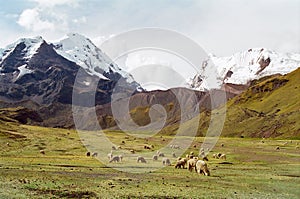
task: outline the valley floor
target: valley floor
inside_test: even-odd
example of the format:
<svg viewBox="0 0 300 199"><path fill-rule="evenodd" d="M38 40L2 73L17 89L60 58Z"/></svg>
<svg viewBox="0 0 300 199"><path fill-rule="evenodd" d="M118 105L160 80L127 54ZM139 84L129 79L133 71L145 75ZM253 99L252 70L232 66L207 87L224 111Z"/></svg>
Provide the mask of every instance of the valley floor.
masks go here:
<svg viewBox="0 0 300 199"><path fill-rule="evenodd" d="M54 129L22 125L20 126L9 126L0 128L0 198L300 198L300 185L300 140L251 139L245 138L220 138L217 144L209 154L208 164L212 176L201 176L194 172L189 172L185 169L175 169L173 165L151 172L139 174L122 172L108 167L107 162L101 163L94 157L86 157L86 149L82 144L77 133L72 130ZM164 142L160 136L155 136L146 143L151 144L159 148L172 137L164 137ZM117 132L107 132L107 136L118 145L124 138L124 134ZM130 140L130 137L123 146L137 145L141 146L145 143L144 139ZM211 154L217 152L226 153L228 160L213 159ZM203 142L203 138L196 138L192 145L199 146ZM186 153L193 151L197 155L199 148L190 147ZM40 153L41 148L46 154ZM124 163L114 163L120 165Z"/></svg>

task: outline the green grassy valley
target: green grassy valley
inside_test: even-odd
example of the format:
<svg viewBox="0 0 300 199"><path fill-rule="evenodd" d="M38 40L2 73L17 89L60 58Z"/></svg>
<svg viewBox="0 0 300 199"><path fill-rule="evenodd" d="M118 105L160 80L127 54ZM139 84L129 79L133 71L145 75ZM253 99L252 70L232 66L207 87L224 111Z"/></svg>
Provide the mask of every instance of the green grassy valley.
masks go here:
<svg viewBox="0 0 300 199"><path fill-rule="evenodd" d="M298 198L300 194L298 187L300 180L300 174L299 170L300 164L300 140L287 140L240 138L221 138L208 156L208 166L211 172L211 176L201 176L194 172L190 172L186 169L174 169L174 158L171 165L150 173L137 174L122 172L107 167L108 162L101 163L95 157L86 157L87 150L82 144L76 131L71 130L21 125L12 121L2 122L0 128L1 155L0 170L0 198ZM169 136L155 136L148 141L139 137L133 141L126 141L123 147L134 148L142 152L150 152L142 147L145 143L154 145L153 154L163 145L173 138ZM105 135L117 145L126 136L121 132L113 132L107 131ZM203 140L202 136L194 139L193 143L186 153L193 151L197 154ZM212 154L217 152L226 153L227 161L212 158ZM43 150L46 154L41 154L39 150ZM171 158L171 153L165 155ZM109 163L122 165L124 163ZM124 157L124 162L129 161ZM160 158L157 164L161 164Z"/></svg>
<svg viewBox="0 0 300 199"><path fill-rule="evenodd" d="M176 149L169 150L166 156L171 159L172 165L154 171L139 174L124 172L111 168L112 165L119 168L132 167L139 167L139 163L128 158L125 154L122 162L109 164L108 160L100 162L96 157L86 157L87 150L84 146L76 130L68 129L42 127L25 124L34 122L35 113L21 107L13 108L4 108L0 110L0 157L0 198L299 198L300 169L300 144L299 127L300 104L299 100L300 69L284 76L276 75L256 81L243 93L233 98L227 103L226 112L226 117L221 137L216 145L208 155L207 163L212 176L199 175L195 172L190 172L186 169L175 169L176 158L172 158L171 151L176 153ZM166 127L160 132L149 139L125 135L122 131L114 130L105 130L105 136L116 145L120 145L128 154L132 150L141 153L153 153L165 146L171 141L178 128L178 123ZM198 154L210 121L213 127L218 127L218 116L226 110L222 107L211 112L203 111L200 116L184 123L181 127L186 136L198 126L198 136L193 141L183 156L192 152ZM142 112L142 117L147 117L148 108L142 108L131 113L137 119ZM226 153L226 160L212 158L212 153ZM149 158L144 166L150 165L153 159ZM163 165L160 157L155 165ZM142 146L154 146L149 150Z"/></svg>

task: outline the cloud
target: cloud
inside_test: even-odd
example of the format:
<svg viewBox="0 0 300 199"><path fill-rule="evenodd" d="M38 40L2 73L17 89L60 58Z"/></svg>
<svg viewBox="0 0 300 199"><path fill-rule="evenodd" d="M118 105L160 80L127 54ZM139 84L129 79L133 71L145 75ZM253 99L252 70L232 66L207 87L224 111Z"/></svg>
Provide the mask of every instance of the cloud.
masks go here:
<svg viewBox="0 0 300 199"><path fill-rule="evenodd" d="M76 7L79 5L79 0L29 0L36 3L37 3L39 7L44 8L51 8L56 6L65 5L69 6Z"/></svg>
<svg viewBox="0 0 300 199"><path fill-rule="evenodd" d="M43 32L63 32L65 33L69 31L71 25L79 25L83 24L87 22L87 20L85 16L76 17L72 17L72 9L76 9L78 7L80 0L50 0L52 1L44 0L28 0L31 2L35 2L35 7L23 10L19 16L17 22L20 26L25 28L26 30L38 33Z"/></svg>
<svg viewBox="0 0 300 199"><path fill-rule="evenodd" d="M47 30L54 30L55 25L47 20L42 20L40 14L40 12L36 9L27 9L23 11L19 17L18 21L16 22L21 26L22 26L28 30L31 30L35 32Z"/></svg>

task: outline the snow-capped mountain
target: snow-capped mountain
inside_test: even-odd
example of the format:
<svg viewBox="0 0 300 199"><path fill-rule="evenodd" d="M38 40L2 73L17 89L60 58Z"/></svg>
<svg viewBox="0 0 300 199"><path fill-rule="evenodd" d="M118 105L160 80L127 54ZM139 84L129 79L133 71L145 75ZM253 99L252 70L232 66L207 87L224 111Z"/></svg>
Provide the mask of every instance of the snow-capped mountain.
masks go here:
<svg viewBox="0 0 300 199"><path fill-rule="evenodd" d="M64 57L69 60L73 61L78 65L85 69L88 74L95 75L102 79L108 80L110 78L105 77L105 73L109 73L112 72L121 74L130 83L134 82L133 77L128 73L124 71L120 68L106 55L95 45L91 41L91 40L79 34L74 33L70 33L58 42L54 43L54 45L56 52Z"/></svg>
<svg viewBox="0 0 300 199"><path fill-rule="evenodd" d="M238 52L231 56L227 57L217 57L211 54L209 55L208 59L204 61L201 69L201 73L197 74L191 79L190 83L190 87L194 89L201 90L212 88L219 88L225 83L246 85L252 80L260 78L266 76L274 74L286 74L300 67L300 54L286 54L278 53L274 51L263 48L255 48L242 52Z"/></svg>
<svg viewBox="0 0 300 199"><path fill-rule="evenodd" d="M95 103L98 104L110 103L112 92L124 93L126 96L130 96L134 90L141 90L140 85L134 81L131 75L121 69L88 39L83 36L76 34L70 34L60 42L54 44L48 43L41 37L19 39L18 41L0 50L0 100L12 102L27 100L35 101L40 104L50 104L53 102L58 102L68 104L72 104L72 92L78 92L78 95L84 95L85 99L90 99L93 91L88 86L92 84L97 86ZM84 75L81 75L79 84L74 85L77 73L81 67Z"/></svg>

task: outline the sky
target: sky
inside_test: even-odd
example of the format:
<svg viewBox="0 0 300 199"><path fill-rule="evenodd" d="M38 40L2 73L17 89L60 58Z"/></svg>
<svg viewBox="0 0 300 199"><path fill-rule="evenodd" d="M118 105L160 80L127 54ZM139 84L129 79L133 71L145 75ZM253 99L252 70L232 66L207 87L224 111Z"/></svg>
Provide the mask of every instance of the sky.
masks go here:
<svg viewBox="0 0 300 199"><path fill-rule="evenodd" d="M0 0L0 47L4 47L21 37L43 36L47 40L56 40L71 32L76 32L84 35L95 41L126 31L138 28L149 27L158 27L177 31L189 37L195 41L207 51L218 56L229 56L235 52L242 51L255 47L265 47L281 52L300 52L300 0L254 0L250 1L234 0L123 0L12 0Z"/></svg>

